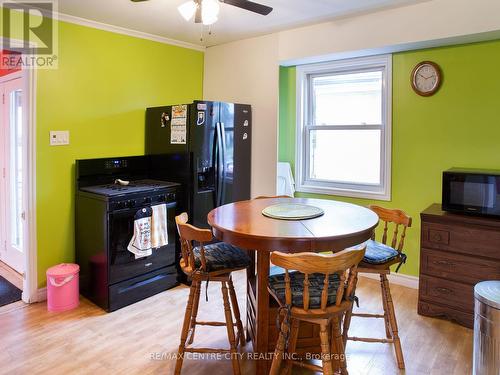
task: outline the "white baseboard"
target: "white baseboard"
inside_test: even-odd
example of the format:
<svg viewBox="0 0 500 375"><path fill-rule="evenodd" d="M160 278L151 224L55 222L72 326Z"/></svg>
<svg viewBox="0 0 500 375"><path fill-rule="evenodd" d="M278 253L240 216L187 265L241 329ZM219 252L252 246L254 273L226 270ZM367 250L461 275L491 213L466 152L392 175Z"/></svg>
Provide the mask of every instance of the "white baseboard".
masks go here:
<svg viewBox="0 0 500 375"><path fill-rule="evenodd" d="M47 298L47 291L46 287L42 288L39 288L37 292L37 298L36 302L42 302L46 300Z"/></svg>
<svg viewBox="0 0 500 375"><path fill-rule="evenodd" d="M390 283L403 286L414 289L418 289L419 285L419 277L402 274L392 273L388 275L388 279ZM371 279L380 280L380 276L378 274L364 273L360 273L359 276Z"/></svg>

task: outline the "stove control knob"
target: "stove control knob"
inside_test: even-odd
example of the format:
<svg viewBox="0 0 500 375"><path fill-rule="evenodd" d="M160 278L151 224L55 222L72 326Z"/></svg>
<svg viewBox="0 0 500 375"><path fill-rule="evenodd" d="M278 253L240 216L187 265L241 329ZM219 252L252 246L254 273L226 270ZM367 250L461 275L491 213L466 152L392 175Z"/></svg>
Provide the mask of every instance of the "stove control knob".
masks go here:
<svg viewBox="0 0 500 375"><path fill-rule="evenodd" d="M143 201L143 203L148 204L152 202L152 199L149 197L145 197Z"/></svg>
<svg viewBox="0 0 500 375"><path fill-rule="evenodd" d="M169 193L167 197L167 199L170 203L171 202L175 201L176 195L175 197L175 193Z"/></svg>
<svg viewBox="0 0 500 375"><path fill-rule="evenodd" d="M125 202L118 202L116 203L116 207L117 209L121 209L125 208L126 204L125 206Z"/></svg>
<svg viewBox="0 0 500 375"><path fill-rule="evenodd" d="M160 202L164 202L166 200L166 196L164 195L160 195L158 198Z"/></svg>
<svg viewBox="0 0 500 375"><path fill-rule="evenodd" d="M127 207L132 208L136 205L136 201L134 200L129 200L127 203Z"/></svg>

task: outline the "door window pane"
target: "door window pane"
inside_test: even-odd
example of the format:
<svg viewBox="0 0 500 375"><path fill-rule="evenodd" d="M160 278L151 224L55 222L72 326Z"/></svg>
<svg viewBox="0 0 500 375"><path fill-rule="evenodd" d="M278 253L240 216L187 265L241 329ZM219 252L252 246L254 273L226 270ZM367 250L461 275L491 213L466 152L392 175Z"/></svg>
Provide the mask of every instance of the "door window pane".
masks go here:
<svg viewBox="0 0 500 375"><path fill-rule="evenodd" d="M22 107L22 90L15 90L10 93L10 106L9 110L10 122L10 176L10 202L11 238L12 246L22 251L23 247L22 238L23 240L23 228L22 224L23 204L23 162L22 151L23 153L23 130Z"/></svg>
<svg viewBox="0 0 500 375"><path fill-rule="evenodd" d="M382 124L382 89L383 75L382 71L372 71L368 72L360 72L345 74L338 74L323 76L312 76L313 108L313 125L378 125Z"/></svg>
<svg viewBox="0 0 500 375"><path fill-rule="evenodd" d="M309 178L319 180L331 181L345 183L368 184L380 184L381 130L310 130L310 159Z"/></svg>

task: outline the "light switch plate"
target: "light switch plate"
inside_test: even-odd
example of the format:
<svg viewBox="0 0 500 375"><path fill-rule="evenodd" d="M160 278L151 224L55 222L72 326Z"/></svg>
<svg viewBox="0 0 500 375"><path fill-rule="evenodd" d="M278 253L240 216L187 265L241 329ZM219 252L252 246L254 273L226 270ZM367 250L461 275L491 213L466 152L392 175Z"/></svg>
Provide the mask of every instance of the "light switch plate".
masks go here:
<svg viewBox="0 0 500 375"><path fill-rule="evenodd" d="M69 131L50 131L50 145L53 146L68 145L69 143Z"/></svg>

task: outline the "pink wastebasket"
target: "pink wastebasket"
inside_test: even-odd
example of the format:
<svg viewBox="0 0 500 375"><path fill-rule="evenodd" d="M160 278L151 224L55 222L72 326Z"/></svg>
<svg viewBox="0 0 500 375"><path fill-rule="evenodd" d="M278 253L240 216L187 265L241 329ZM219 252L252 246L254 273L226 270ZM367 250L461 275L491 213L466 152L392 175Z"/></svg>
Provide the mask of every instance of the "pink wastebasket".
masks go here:
<svg viewBox="0 0 500 375"><path fill-rule="evenodd" d="M64 263L51 267L46 271L47 281L47 307L49 311L55 311L57 312L64 311L76 308L79 304L79 265L75 264L68 264Z"/></svg>

